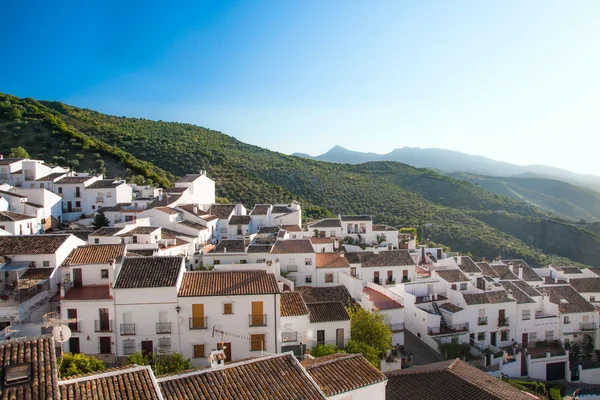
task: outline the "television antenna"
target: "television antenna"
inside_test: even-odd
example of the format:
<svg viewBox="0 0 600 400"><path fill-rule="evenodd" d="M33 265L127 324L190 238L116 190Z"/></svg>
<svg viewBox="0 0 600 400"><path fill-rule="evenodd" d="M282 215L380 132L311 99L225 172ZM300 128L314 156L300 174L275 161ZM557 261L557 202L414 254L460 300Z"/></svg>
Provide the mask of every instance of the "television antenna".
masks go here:
<svg viewBox="0 0 600 400"><path fill-rule="evenodd" d="M53 327L52 331L52 335L54 339L60 346L60 350L61 356L63 353L63 343L67 341L71 338L72 333L70 328L69 328L68 324L78 322L77 318L73 318L61 319L59 312L50 312L43 315L44 325L46 328ZM60 376L60 365L58 366L59 372L59 378ZM63 357L61 357L61 365L62 361Z"/></svg>

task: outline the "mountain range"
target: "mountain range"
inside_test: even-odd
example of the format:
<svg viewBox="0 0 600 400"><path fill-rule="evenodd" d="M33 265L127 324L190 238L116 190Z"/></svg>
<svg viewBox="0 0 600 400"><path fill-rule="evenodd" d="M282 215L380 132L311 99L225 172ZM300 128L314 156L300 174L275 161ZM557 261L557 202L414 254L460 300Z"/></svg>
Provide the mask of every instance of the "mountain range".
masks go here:
<svg viewBox="0 0 600 400"><path fill-rule="evenodd" d="M579 174L563 169L542 165L527 165L523 166L495 160L481 156L467 154L456 151L434 148L417 148L411 147L397 148L386 154L368 153L349 150L340 146L335 146L327 152L315 157L302 153L295 153L291 155L322 161L349 164L360 164L372 161L395 161L421 168L430 168L447 173L464 172L474 174L504 177L541 178L557 180L588 188L600 192L600 177L586 174Z"/></svg>
<svg viewBox="0 0 600 400"><path fill-rule="evenodd" d="M493 193L483 188L483 184L475 184L424 168L416 168L399 162L381 161L351 165L326 162L291 156L244 143L223 133L189 124L112 116L51 101L40 101L0 94L0 154L8 154L12 148L23 146L33 158L42 159L49 163L69 166L75 170L102 173L108 176L125 178L132 182L168 186L180 176L203 169L216 181L218 201L224 203L242 202L249 208L258 203L280 203L298 200L302 204L304 217L311 219L333 216L340 213L373 215L373 221L399 227L417 227L420 241L442 244L455 251L470 252L476 258L521 258L534 265L545 265L549 263L600 266L596 249L600 248L600 222L573 220L543 209L521 199Z"/></svg>

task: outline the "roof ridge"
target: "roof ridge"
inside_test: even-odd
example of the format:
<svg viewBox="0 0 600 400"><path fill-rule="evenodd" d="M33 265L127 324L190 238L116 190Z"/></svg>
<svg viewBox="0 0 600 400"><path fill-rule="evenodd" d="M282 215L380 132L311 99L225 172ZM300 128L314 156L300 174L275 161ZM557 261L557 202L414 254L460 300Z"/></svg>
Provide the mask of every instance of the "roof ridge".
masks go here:
<svg viewBox="0 0 600 400"><path fill-rule="evenodd" d="M125 366L121 368L112 368L103 372L97 373L95 372L74 377L69 377L69 379L59 379L58 382L59 385L66 385L77 382L85 381L112 376L118 375L122 373L126 373L135 372L143 370L147 370L151 371L151 366L141 366L134 364L133 365Z"/></svg>
<svg viewBox="0 0 600 400"><path fill-rule="evenodd" d="M454 371L451 367L459 363L464 364L469 367L476 369L478 371L480 371L490 377L497 379L492 375L490 375L467 363L457 358L453 362L448 369L449 372L455 376L468 384L476 387L484 391L492 396L497 399L503 399L498 394L490 390L485 386L471 380ZM526 393L516 388L515 389L521 392Z"/></svg>
<svg viewBox="0 0 600 400"><path fill-rule="evenodd" d="M320 363L306 365L305 367L307 370L310 369L333 363L341 360L345 360L353 358L362 357L362 354L358 353L354 354L344 354L338 357L335 357L324 361ZM314 359L318 360L318 356ZM341 353L336 353L339 354L343 354Z"/></svg>

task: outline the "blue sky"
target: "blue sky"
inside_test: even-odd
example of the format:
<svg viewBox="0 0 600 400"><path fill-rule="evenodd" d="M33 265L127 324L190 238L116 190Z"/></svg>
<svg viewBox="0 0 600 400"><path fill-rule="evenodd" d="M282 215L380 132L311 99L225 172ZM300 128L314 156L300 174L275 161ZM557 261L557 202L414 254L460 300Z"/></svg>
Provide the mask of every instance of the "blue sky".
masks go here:
<svg viewBox="0 0 600 400"><path fill-rule="evenodd" d="M243 141L286 153L301 152L317 155L337 144L355 150L384 153L403 146L447 148L519 164L545 164L580 172L600 175L597 153L600 146L600 1L375 1L257 0L234 2L92 2L8 2L0 15L4 36L0 74L0 91L18 96L61 101L111 114L194 123L229 134Z"/></svg>

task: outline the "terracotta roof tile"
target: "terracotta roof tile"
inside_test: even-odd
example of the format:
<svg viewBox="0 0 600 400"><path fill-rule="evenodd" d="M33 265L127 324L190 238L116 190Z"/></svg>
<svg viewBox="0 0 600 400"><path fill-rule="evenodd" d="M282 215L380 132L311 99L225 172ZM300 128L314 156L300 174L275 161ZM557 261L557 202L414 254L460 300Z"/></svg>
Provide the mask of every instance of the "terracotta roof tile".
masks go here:
<svg viewBox="0 0 600 400"><path fill-rule="evenodd" d="M341 221L372 221L372 217L369 215L341 215L340 217Z"/></svg>
<svg viewBox="0 0 600 400"><path fill-rule="evenodd" d="M37 217L24 214L6 211L0 211L0 222L7 222L20 221L30 219L37 219L35 218Z"/></svg>
<svg viewBox="0 0 600 400"><path fill-rule="evenodd" d="M312 244L332 244L333 242L333 238L324 238L318 237L320 238L315 237L311 237L310 240Z"/></svg>
<svg viewBox="0 0 600 400"><path fill-rule="evenodd" d="M90 185L85 188L88 189L104 189L115 188L126 183L122 180L108 179L102 179L96 181Z"/></svg>
<svg viewBox="0 0 600 400"><path fill-rule="evenodd" d="M459 282L468 282L469 280L462 272L461 270L455 269L445 270L437 269L436 272L440 277L448 282L452 283Z"/></svg>
<svg viewBox="0 0 600 400"><path fill-rule="evenodd" d="M249 245L247 248L247 253L270 253L273 246L271 245Z"/></svg>
<svg viewBox="0 0 600 400"><path fill-rule="evenodd" d="M536 274L533 268L530 267L524 260L520 259L509 259L501 261L508 266L511 262L513 264L513 268L515 275L518 275L519 267L523 267L523 281L543 281L543 278Z"/></svg>
<svg viewBox="0 0 600 400"><path fill-rule="evenodd" d="M481 270L470 257L466 256L461 256L460 259L460 263L458 263L459 267L463 273L479 273L483 272ZM454 258L457 259L457 257Z"/></svg>
<svg viewBox="0 0 600 400"><path fill-rule="evenodd" d="M489 266L496 272L496 273L499 278L503 280L515 280L519 278L512 272L510 270L509 266L504 264L500 265L493 265L493 264Z"/></svg>
<svg viewBox="0 0 600 400"><path fill-rule="evenodd" d="M239 240L227 239L225 240L221 240L212 253L244 253L247 245L244 240Z"/></svg>
<svg viewBox="0 0 600 400"><path fill-rule="evenodd" d="M251 219L250 215L235 215L231 217L229 221L229 225L249 225L251 221Z"/></svg>
<svg viewBox="0 0 600 400"><path fill-rule="evenodd" d="M297 292L301 293L305 303L324 302L337 301L341 302L346 307L352 307L356 305L355 301L348 290L344 285L338 285L336 286L321 287L303 286L296 286L294 290Z"/></svg>
<svg viewBox="0 0 600 400"><path fill-rule="evenodd" d="M296 225L282 225L281 228L289 232L302 232L302 228L300 226Z"/></svg>
<svg viewBox="0 0 600 400"><path fill-rule="evenodd" d="M72 176L70 177L64 177L57 181L56 184L62 185L63 184L81 184L86 182L95 177L93 176Z"/></svg>
<svg viewBox="0 0 600 400"><path fill-rule="evenodd" d="M316 254L316 268L348 268L351 266L346 258L345 258L343 253L331 252L320 252Z"/></svg>
<svg viewBox="0 0 600 400"><path fill-rule="evenodd" d="M63 235L41 234L39 235L5 236L0 236L0 255L53 254L58 250L71 235Z"/></svg>
<svg viewBox="0 0 600 400"><path fill-rule="evenodd" d="M125 253L126 244L107 244L105 245L85 245L74 249L63 263L62 266L65 267L72 265L101 264L107 264L113 259L120 263Z"/></svg>
<svg viewBox="0 0 600 400"><path fill-rule="evenodd" d="M551 302L558 305L559 311L561 313L573 313L590 312L595 311L595 306L590 303L576 291L573 287L566 285L562 286L542 287L538 288L540 292L548 294Z"/></svg>
<svg viewBox="0 0 600 400"><path fill-rule="evenodd" d="M360 261L363 267L401 266L414 266L414 262L408 250L387 250L383 251L378 251L378 255L372 252L367 252L347 253L350 254L354 254Z"/></svg>
<svg viewBox="0 0 600 400"><path fill-rule="evenodd" d="M569 283L577 292L581 293L585 293L600 292L600 277L595 278L587 278L569 279Z"/></svg>
<svg viewBox="0 0 600 400"><path fill-rule="evenodd" d="M308 315L308 310L300 293L296 292L283 292L280 297L281 313L281 317L297 316L304 315Z"/></svg>
<svg viewBox="0 0 600 400"><path fill-rule="evenodd" d="M328 219L323 219L319 221L312 222L308 224L308 228L310 229L317 228L341 228L341 222L339 218L326 218Z"/></svg>
<svg viewBox="0 0 600 400"><path fill-rule="evenodd" d="M163 212L170 215L179 214L180 212L170 207L155 207L156 210Z"/></svg>
<svg viewBox="0 0 600 400"><path fill-rule="evenodd" d="M509 302L516 301L508 298L506 290L498 290L496 291L489 291L482 293L474 293L470 294L464 293L462 294L465 301L467 305L482 304L492 304Z"/></svg>
<svg viewBox="0 0 600 400"><path fill-rule="evenodd" d="M176 181L179 183L188 183L193 182L197 179L203 175L201 174L186 174L178 180Z"/></svg>
<svg viewBox="0 0 600 400"><path fill-rule="evenodd" d="M536 302L524 292L517 286L512 283L517 281L500 281L499 283L506 289L507 293L510 289L512 295L519 304L532 303Z"/></svg>
<svg viewBox="0 0 600 400"><path fill-rule="evenodd" d="M220 370L206 369L157 379L165 400L176 400L187 399L204 400L227 399L262 400L318 400L327 398L305 371L293 355L286 353L267 357L263 357L225 365L224 369Z"/></svg>
<svg viewBox="0 0 600 400"><path fill-rule="evenodd" d="M231 215L235 210L236 205L230 204L214 204L208 209L210 210L207 210L209 214L217 217L220 219L229 219Z"/></svg>
<svg viewBox="0 0 600 400"><path fill-rule="evenodd" d="M179 274L183 264L183 258L176 256L156 256L158 257L135 258L125 258L114 285L114 289L129 288L171 287L176 285Z"/></svg>
<svg viewBox="0 0 600 400"><path fill-rule="evenodd" d="M299 240L278 240L273 247L272 254L286 254L315 253L314 249L309 239L301 239Z"/></svg>
<svg viewBox="0 0 600 400"><path fill-rule="evenodd" d="M453 313L455 313L463 310L464 309L452 303L448 302L439 306L440 309L443 309Z"/></svg>
<svg viewBox="0 0 600 400"><path fill-rule="evenodd" d="M243 295L268 294L274 294L279 293L278 285L274 275L262 270L247 270L243 271L201 271L185 272L178 296L182 297L199 296L220 296Z"/></svg>
<svg viewBox="0 0 600 400"><path fill-rule="evenodd" d="M371 364L360 354L331 354L333 355L303 361L302 364L327 396L331 396L355 390L387 380L386 376Z"/></svg>
<svg viewBox="0 0 600 400"><path fill-rule="evenodd" d="M331 301L329 302L306 303L309 313L309 319L311 323L317 323L350 320L350 316L341 301Z"/></svg>
<svg viewBox="0 0 600 400"><path fill-rule="evenodd" d="M89 234L89 236L113 236L117 234L124 229L122 228L107 227L103 227Z"/></svg>
<svg viewBox="0 0 600 400"><path fill-rule="evenodd" d="M21 280L45 280L50 278L52 274L55 270L54 268L29 268L18 278Z"/></svg>
<svg viewBox="0 0 600 400"><path fill-rule="evenodd" d="M269 204L256 204L250 214L251 215L267 215L269 210L271 207L271 205Z"/></svg>
<svg viewBox="0 0 600 400"><path fill-rule="evenodd" d="M489 263L485 262L478 262L476 264L482 272L484 276L489 276L493 278L499 278L498 274L496 273L494 269L490 267Z"/></svg>
<svg viewBox="0 0 600 400"><path fill-rule="evenodd" d="M286 206L273 206L271 210L271 214L284 214L289 213L294 211L294 210Z"/></svg>

